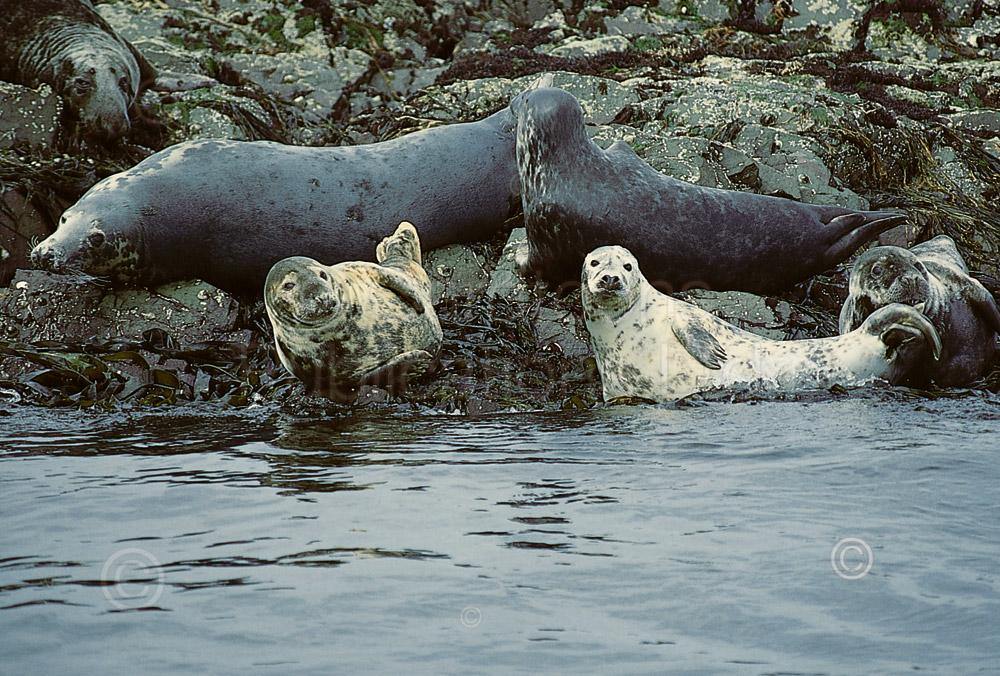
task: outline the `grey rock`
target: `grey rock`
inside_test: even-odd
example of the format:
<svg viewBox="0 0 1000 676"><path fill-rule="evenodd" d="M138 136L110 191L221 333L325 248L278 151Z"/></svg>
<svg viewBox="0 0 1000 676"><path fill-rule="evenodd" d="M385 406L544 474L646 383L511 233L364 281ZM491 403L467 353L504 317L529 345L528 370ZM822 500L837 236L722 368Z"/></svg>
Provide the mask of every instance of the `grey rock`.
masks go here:
<svg viewBox="0 0 1000 676"><path fill-rule="evenodd" d="M371 63L371 57L360 50L337 47L330 51L329 62L325 56L310 58L306 54L284 52L273 55L259 54L233 54L226 59L227 63L244 77L255 83L279 99L296 104L303 112L307 121L319 122L327 118L346 87L355 84L367 73Z"/></svg>
<svg viewBox="0 0 1000 676"><path fill-rule="evenodd" d="M588 342L580 337L583 332L579 330L575 316L570 311L542 306L539 310L534 320L534 326L539 348L543 350L554 351L570 358L582 358L590 355L591 350Z"/></svg>
<svg viewBox="0 0 1000 676"><path fill-rule="evenodd" d="M996 134L1000 133L1000 112L993 110L970 110L954 113L944 116L950 125L963 130L977 132L990 132Z"/></svg>
<svg viewBox="0 0 1000 676"><path fill-rule="evenodd" d="M0 286L6 286L18 269L31 268L29 256L33 243L45 238L54 230L54 225L48 216L27 200L24 190L13 187L0 188Z"/></svg>
<svg viewBox="0 0 1000 676"><path fill-rule="evenodd" d="M56 142L59 132L60 118L62 111L62 102L49 85L44 84L36 90L10 83L0 82L0 150L10 148L16 145L26 145L38 149L51 149Z"/></svg>
<svg viewBox="0 0 1000 676"><path fill-rule="evenodd" d="M183 344L224 339L234 333L239 309L238 303L226 293L208 284L198 281L168 284L154 290L138 289L111 291L71 276L62 276L36 270L19 270L9 288L0 293L0 336L21 342L55 341L89 343L121 338L139 338L146 330L162 329Z"/></svg>
<svg viewBox="0 0 1000 676"><path fill-rule="evenodd" d="M483 292L490 283L490 278L485 257L478 255L472 247L463 245L452 245L427 252L424 257L423 265L431 281L431 289L432 303L437 304L443 297L452 298L460 296L473 297Z"/></svg>
<svg viewBox="0 0 1000 676"><path fill-rule="evenodd" d="M678 294L682 299L718 317L743 329L764 337L779 340L789 339L791 331L786 327L792 315L792 306L786 301L767 298L753 294L742 292L720 292L698 289Z"/></svg>
<svg viewBox="0 0 1000 676"><path fill-rule="evenodd" d="M621 35L609 36L611 35L588 39L573 38L552 49L549 53L554 56L568 58L591 58L607 54L627 52L631 47L629 40Z"/></svg>
<svg viewBox="0 0 1000 676"><path fill-rule="evenodd" d="M488 296L504 298L516 302L527 302L532 300L534 294L532 290L522 277L518 274L516 260L519 254L524 255L528 247L526 229L522 228L515 228L511 233L498 261L490 277L489 285L486 292Z"/></svg>

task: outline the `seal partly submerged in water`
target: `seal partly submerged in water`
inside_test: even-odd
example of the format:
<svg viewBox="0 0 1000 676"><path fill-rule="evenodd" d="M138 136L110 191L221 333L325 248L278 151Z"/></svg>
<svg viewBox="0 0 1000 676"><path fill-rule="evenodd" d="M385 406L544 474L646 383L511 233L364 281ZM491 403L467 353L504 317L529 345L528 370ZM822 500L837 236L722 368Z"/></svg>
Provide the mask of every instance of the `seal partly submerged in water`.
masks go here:
<svg viewBox="0 0 1000 676"><path fill-rule="evenodd" d="M1000 333L1000 311L993 296L980 282L972 278L952 238L942 235L908 249L892 246L875 247L861 255L853 264L849 285L849 296L840 313L840 333L850 332L878 309L892 303L901 303L917 307L934 325L942 338L943 348L940 360L928 360L912 374L910 381L923 385L933 382L942 387L967 385L988 373L998 356L996 336Z"/></svg>
<svg viewBox="0 0 1000 676"><path fill-rule="evenodd" d="M940 352L940 340L932 324L913 307L896 303L877 310L851 333L837 337L789 341L775 341L744 331L694 306L661 293L645 279L634 256L621 246L599 247L586 257L581 278L584 313L602 382L605 401L627 396L660 401L673 400L698 392L734 386L747 386L767 391L791 391L866 384L879 379L895 383L905 376L927 348L936 357Z"/></svg>
<svg viewBox="0 0 1000 676"><path fill-rule="evenodd" d="M32 251L33 265L56 272L79 271L118 283L151 285L198 277L229 291L258 294L271 266L283 258L306 253L329 264L352 260L370 260L375 245L390 232L391 224L407 220L420 223L423 245L429 249L493 236L519 208L519 187L514 158L514 121L507 108L481 121L440 126L379 143L347 147L300 147L262 141L205 140L181 143L154 154L131 169L100 181L63 214L56 231Z"/></svg>
<svg viewBox="0 0 1000 676"><path fill-rule="evenodd" d="M351 401L361 384L386 385L397 391L404 385L407 377L421 374L429 366L441 343L442 331L431 303L429 278L421 266L420 242L413 224L402 222L391 237L384 238L375 251L378 264L366 262L347 262L327 267L310 258L293 256L274 265L267 277L264 294L267 312L273 328L278 355L285 368L305 383L307 390L341 401Z"/></svg>
<svg viewBox="0 0 1000 676"><path fill-rule="evenodd" d="M520 94L510 105L517 119L517 159L528 240L528 256L519 262L524 273L538 275L554 285L577 279L579 267L588 252L602 245L626 244L658 287L679 290L695 287L760 292L777 291L836 265L873 237L904 220L902 214L880 211L859 212L837 207L805 204L782 198L698 186L662 175L642 160L621 140L602 151L586 134L580 103L570 94L560 89L543 88Z"/></svg>

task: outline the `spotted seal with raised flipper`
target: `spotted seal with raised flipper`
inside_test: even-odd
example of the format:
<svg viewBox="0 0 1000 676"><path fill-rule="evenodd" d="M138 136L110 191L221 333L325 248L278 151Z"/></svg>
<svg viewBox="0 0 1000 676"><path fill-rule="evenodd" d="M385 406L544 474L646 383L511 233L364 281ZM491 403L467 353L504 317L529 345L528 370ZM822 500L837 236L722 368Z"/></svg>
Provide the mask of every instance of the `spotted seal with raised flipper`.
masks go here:
<svg viewBox="0 0 1000 676"><path fill-rule="evenodd" d="M1000 310L994 297L980 282L972 277L952 238L942 235L908 249L892 246L873 247L857 258L850 272L849 296L840 313L840 331L847 334L878 309L892 303L901 303L918 308L934 325L942 340L942 354L940 360L928 360L911 374L910 381L918 385L935 384L942 387L967 385L987 374L996 362L998 355L997 337L1000 332Z"/></svg>
<svg viewBox="0 0 1000 676"><path fill-rule="evenodd" d="M442 341L442 331L431 302L429 278L421 266L420 240L413 225L403 221L394 233L379 244L376 251L377 264L368 262L346 262L328 267L308 257L292 257L275 263L267 278L264 293L266 309L273 328L277 351L283 366L306 385L307 390L339 401L353 401L358 387L364 384L383 385L396 392L400 391L408 378L421 374L429 367Z"/></svg>
<svg viewBox="0 0 1000 676"><path fill-rule="evenodd" d="M605 401L626 397L663 402L710 390L738 386L761 391L788 392L844 386L860 386L880 379L894 384L906 376L927 349L933 357L940 354L940 340L931 322L910 305L892 304L875 311L853 332L836 337L788 341L772 340L744 331L694 306L664 294L653 287L641 273L638 261L626 248L613 246L598 248L586 257L581 276L583 311L601 378Z"/></svg>

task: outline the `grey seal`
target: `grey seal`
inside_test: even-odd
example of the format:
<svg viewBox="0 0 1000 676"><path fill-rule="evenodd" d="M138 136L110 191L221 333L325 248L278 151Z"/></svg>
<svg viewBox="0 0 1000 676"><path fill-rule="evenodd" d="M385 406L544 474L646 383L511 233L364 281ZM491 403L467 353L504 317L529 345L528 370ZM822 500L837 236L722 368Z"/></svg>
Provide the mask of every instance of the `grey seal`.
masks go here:
<svg viewBox="0 0 1000 676"><path fill-rule="evenodd" d="M636 258L625 248L614 246L598 248L586 257L581 276L583 310L602 383L605 402L627 396L662 402L713 389L741 386L761 391L788 392L844 386L859 386L881 379L895 384L905 377L928 349L935 356L940 354L940 339L930 321L909 305L890 304L872 313L855 331L836 337L778 342L744 331L692 305L659 292L644 278Z"/></svg>
<svg viewBox="0 0 1000 676"><path fill-rule="evenodd" d="M988 373L998 356L997 335L1000 331L1000 311L993 296L980 282L970 276L968 269L953 240L949 236L942 235L908 249L892 246L874 247L858 257L851 269L848 298L840 313L840 333L850 332L877 309L892 303L901 303L917 307L934 325L942 338L943 352L940 360L929 360L911 375L913 384L926 385L932 382L942 387L967 385Z"/></svg>
<svg viewBox="0 0 1000 676"><path fill-rule="evenodd" d="M275 264L267 277L264 294L267 313L272 325L278 355L286 369L306 384L307 390L340 401L351 401L362 384L386 385L396 391L402 390L407 377L425 372L442 342L442 330L431 303L429 278L421 266L420 241L413 225L403 221L394 233L379 244L376 251L377 264L368 262L346 262L331 266L325 266L308 257L291 257Z"/></svg>
<svg viewBox="0 0 1000 676"><path fill-rule="evenodd" d="M853 211L839 207L812 205L781 198L698 186L665 176L640 159L627 144L619 140L603 151L586 134L581 106L569 92L553 88L541 88L520 94L510 104L517 119L517 160L522 189L522 204L528 239L527 256L518 261L524 274L539 276L555 286L578 278L579 266L588 252L602 245L627 244L659 289L682 290L695 287L773 293L837 265L870 239L906 219L902 214L885 211Z"/></svg>
<svg viewBox="0 0 1000 676"><path fill-rule="evenodd" d="M199 278L230 291L258 294L273 263L304 252L328 264L354 260L370 260L375 245L404 219L419 223L424 246L431 249L454 243L490 238L519 210L519 186L514 159L514 121L506 108L485 119L427 129L383 142L347 147L298 147L263 141L204 140L181 143L154 154L127 171L103 179L63 214L55 232L32 251L33 265L56 272L79 271L123 285L153 285L181 279Z"/></svg>
<svg viewBox="0 0 1000 676"><path fill-rule="evenodd" d="M31 87L47 83L63 98L69 118L87 135L104 140L113 140L126 134L130 127L129 113L141 90L155 80L156 72L137 50L113 30L88 1L76 0L0 0L0 79Z"/></svg>

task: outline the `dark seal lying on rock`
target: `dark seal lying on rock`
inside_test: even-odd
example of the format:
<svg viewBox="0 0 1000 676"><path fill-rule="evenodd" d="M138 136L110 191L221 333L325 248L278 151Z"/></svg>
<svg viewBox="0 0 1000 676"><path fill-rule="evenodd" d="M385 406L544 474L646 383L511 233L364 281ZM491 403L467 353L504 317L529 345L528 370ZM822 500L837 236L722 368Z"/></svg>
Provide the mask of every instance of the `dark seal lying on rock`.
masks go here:
<svg viewBox="0 0 1000 676"><path fill-rule="evenodd" d="M0 0L0 79L32 87L47 83L64 100L68 114L84 134L107 140L115 139L127 133L130 127L129 112L142 88L152 83L156 76L155 71L132 45L120 37L94 9L90 2L78 0Z"/></svg>
<svg viewBox="0 0 1000 676"><path fill-rule="evenodd" d="M628 250L615 245L593 250L582 267L581 292L586 322L601 378L605 402L625 396L665 402L708 390L741 386L763 391L785 392L867 384L880 379L896 384L929 352L936 359L941 349L940 339L930 321L909 305L893 304L880 308L849 334L828 338L776 341L740 329L707 312L656 290L644 277L638 263Z"/></svg>
<svg viewBox="0 0 1000 676"><path fill-rule="evenodd" d="M925 385L932 382L942 387L967 385L988 373L998 356L996 337L1000 330L1000 311L994 298L982 284L971 277L964 261L950 237L942 235L908 249L892 246L875 247L860 256L852 268L849 285L850 294L840 314L840 331L847 334L878 309L892 303L901 303L916 307L931 320L942 338L943 352L940 360L929 360L911 376L915 384Z"/></svg>
<svg viewBox="0 0 1000 676"><path fill-rule="evenodd" d="M64 213L55 232L31 252L34 265L57 272L76 270L126 284L155 284L197 277L232 292L259 294L271 265L286 257L307 254L330 264L352 260L370 260L375 245L404 219L420 223L423 242L428 249L491 237L519 208L519 187L514 158L514 121L508 108L483 120L436 127L380 143L348 147L298 147L269 142L214 140L185 142L156 153L129 170L102 180Z"/></svg>
<svg viewBox="0 0 1000 676"><path fill-rule="evenodd" d="M622 140L602 151L586 134L581 106L571 94L560 89L542 88L519 95L510 105L517 119L517 162L521 180L523 209L529 242L527 257L518 262L525 274L537 274L554 285L576 280L585 255L601 245L628 245L655 285L677 291L696 287L764 293L780 290L836 265L870 239L906 219L902 214L880 211L857 212L838 207L812 205L775 197L703 187L664 176L639 158Z"/></svg>
<svg viewBox="0 0 1000 676"><path fill-rule="evenodd" d="M381 241L376 250L377 264L366 262L347 262L327 267L310 258L294 257L277 262L268 275L264 293L267 312L273 327L278 356L287 370L304 382L307 390L341 401L351 401L361 384L386 385L397 392L405 383L405 378L425 372L442 342L442 330L431 303L429 278L421 265L420 241L413 225L403 221L393 235Z"/></svg>

